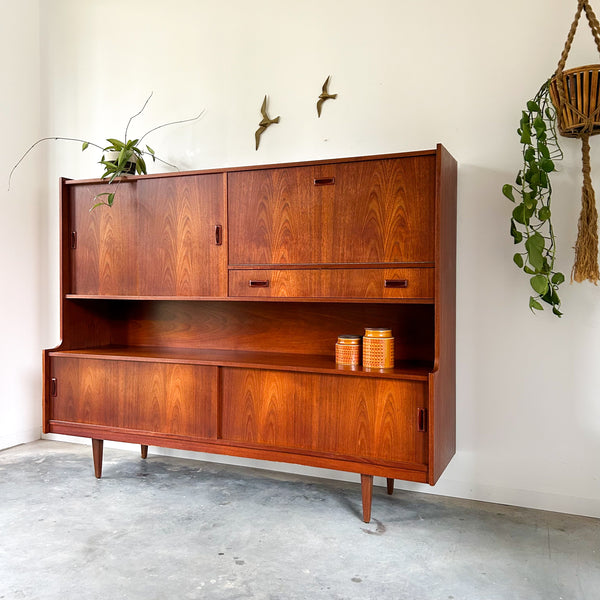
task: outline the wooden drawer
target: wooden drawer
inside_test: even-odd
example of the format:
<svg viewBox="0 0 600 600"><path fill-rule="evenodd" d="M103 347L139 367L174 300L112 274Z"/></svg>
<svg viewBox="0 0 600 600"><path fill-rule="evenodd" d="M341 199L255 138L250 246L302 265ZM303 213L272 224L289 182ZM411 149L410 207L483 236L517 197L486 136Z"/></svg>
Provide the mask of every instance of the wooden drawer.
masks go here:
<svg viewBox="0 0 600 600"><path fill-rule="evenodd" d="M407 268L403 269L337 269L229 270L229 297L342 298L386 298L432 300L434 296L434 268Z"/></svg>
<svg viewBox="0 0 600 600"><path fill-rule="evenodd" d="M56 378L55 393L50 402L50 420L88 424L202 438L216 438L217 367L158 363L148 362L54 357L51 363L52 378Z"/></svg>
<svg viewBox="0 0 600 600"><path fill-rule="evenodd" d="M295 373L237 368L223 368L222 435L224 440L274 447L295 449L383 461L427 464L427 433L419 430L418 409L427 407L427 386L426 382L392 381L388 379Z"/></svg>

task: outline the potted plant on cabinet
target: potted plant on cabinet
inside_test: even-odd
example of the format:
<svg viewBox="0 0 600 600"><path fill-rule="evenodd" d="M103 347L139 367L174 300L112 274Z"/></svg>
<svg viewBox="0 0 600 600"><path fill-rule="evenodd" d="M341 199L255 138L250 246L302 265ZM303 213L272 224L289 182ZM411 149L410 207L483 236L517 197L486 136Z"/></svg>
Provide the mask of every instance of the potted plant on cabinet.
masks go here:
<svg viewBox="0 0 600 600"><path fill-rule="evenodd" d="M102 156L99 162L104 168L100 178L107 179L110 184L117 178L137 174L147 174L147 167L144 156L150 156L153 162L158 161L177 170L176 166L156 156L155 152L147 143L143 149L140 144L150 133L167 126L195 121L201 117L204 111L200 112L197 116L191 118L169 122L157 126L144 133L140 138L128 139L128 133L131 122L144 111L153 93L151 93L140 110L130 118L126 126L123 140L112 138L107 138L108 146L103 146L83 139L58 136L40 138L30 146L13 167L10 172L8 180L8 186L9 192L13 173L30 152L40 143L49 140L58 140L75 141L81 143L82 152L92 146L102 151ZM93 198L97 201L90 209L91 210L103 205L111 207L114 202L116 191L100 193Z"/></svg>

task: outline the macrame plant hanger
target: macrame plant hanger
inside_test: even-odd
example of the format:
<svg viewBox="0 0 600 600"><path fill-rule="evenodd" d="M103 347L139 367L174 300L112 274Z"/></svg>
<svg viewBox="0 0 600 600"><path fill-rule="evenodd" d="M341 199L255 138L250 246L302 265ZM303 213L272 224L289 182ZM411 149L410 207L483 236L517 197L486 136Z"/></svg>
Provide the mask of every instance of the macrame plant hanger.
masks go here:
<svg viewBox="0 0 600 600"><path fill-rule="evenodd" d="M600 132L600 64L585 66L567 70L564 69L582 11L584 11L600 54L600 25L590 5L588 0L578 0L577 11L569 32L557 69L550 83L550 95L557 112L557 122L559 133L564 136L582 138L582 170L583 174L582 205L578 225L578 232L575 248L575 260L570 279L579 282L587 280L597 284L600 277L598 262L598 217L591 177L589 137Z"/></svg>

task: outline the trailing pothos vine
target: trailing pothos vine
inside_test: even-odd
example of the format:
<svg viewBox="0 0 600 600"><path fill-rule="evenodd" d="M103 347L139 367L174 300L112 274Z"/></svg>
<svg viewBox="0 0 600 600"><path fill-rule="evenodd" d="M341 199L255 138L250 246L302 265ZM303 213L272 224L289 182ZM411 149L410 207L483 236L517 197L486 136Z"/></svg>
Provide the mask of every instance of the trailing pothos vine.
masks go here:
<svg viewBox="0 0 600 600"><path fill-rule="evenodd" d="M531 310L543 310L542 302L551 306L554 315L562 316L560 309L561 302L558 293L559 286L565 281L564 275L555 269L556 241L551 219L551 204L552 188L549 174L556 171L555 161L562 159L563 155L557 139L556 124L556 112L549 96L549 80L542 85L533 99L527 102L526 109L522 111L518 132L522 144L523 166L516 177L515 184L505 184L502 189L503 195L516 204L510 222L510 232L515 245L523 243L523 250L514 254L512 261L530 277L530 284L535 294L530 296L529 305Z"/></svg>

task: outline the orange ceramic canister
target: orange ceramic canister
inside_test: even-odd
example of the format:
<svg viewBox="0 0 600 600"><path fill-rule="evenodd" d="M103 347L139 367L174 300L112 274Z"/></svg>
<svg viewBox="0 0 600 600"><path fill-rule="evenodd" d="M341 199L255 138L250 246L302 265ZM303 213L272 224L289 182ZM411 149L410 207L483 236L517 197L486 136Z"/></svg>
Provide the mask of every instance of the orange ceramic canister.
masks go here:
<svg viewBox="0 0 600 600"><path fill-rule="evenodd" d="M391 329L381 328L366 328L363 340L363 367L377 369L388 369L394 367L394 340Z"/></svg>
<svg viewBox="0 0 600 600"><path fill-rule="evenodd" d="M361 344L361 336L353 335L340 335L336 344L336 364L340 366L348 366L355 367L360 364Z"/></svg>

